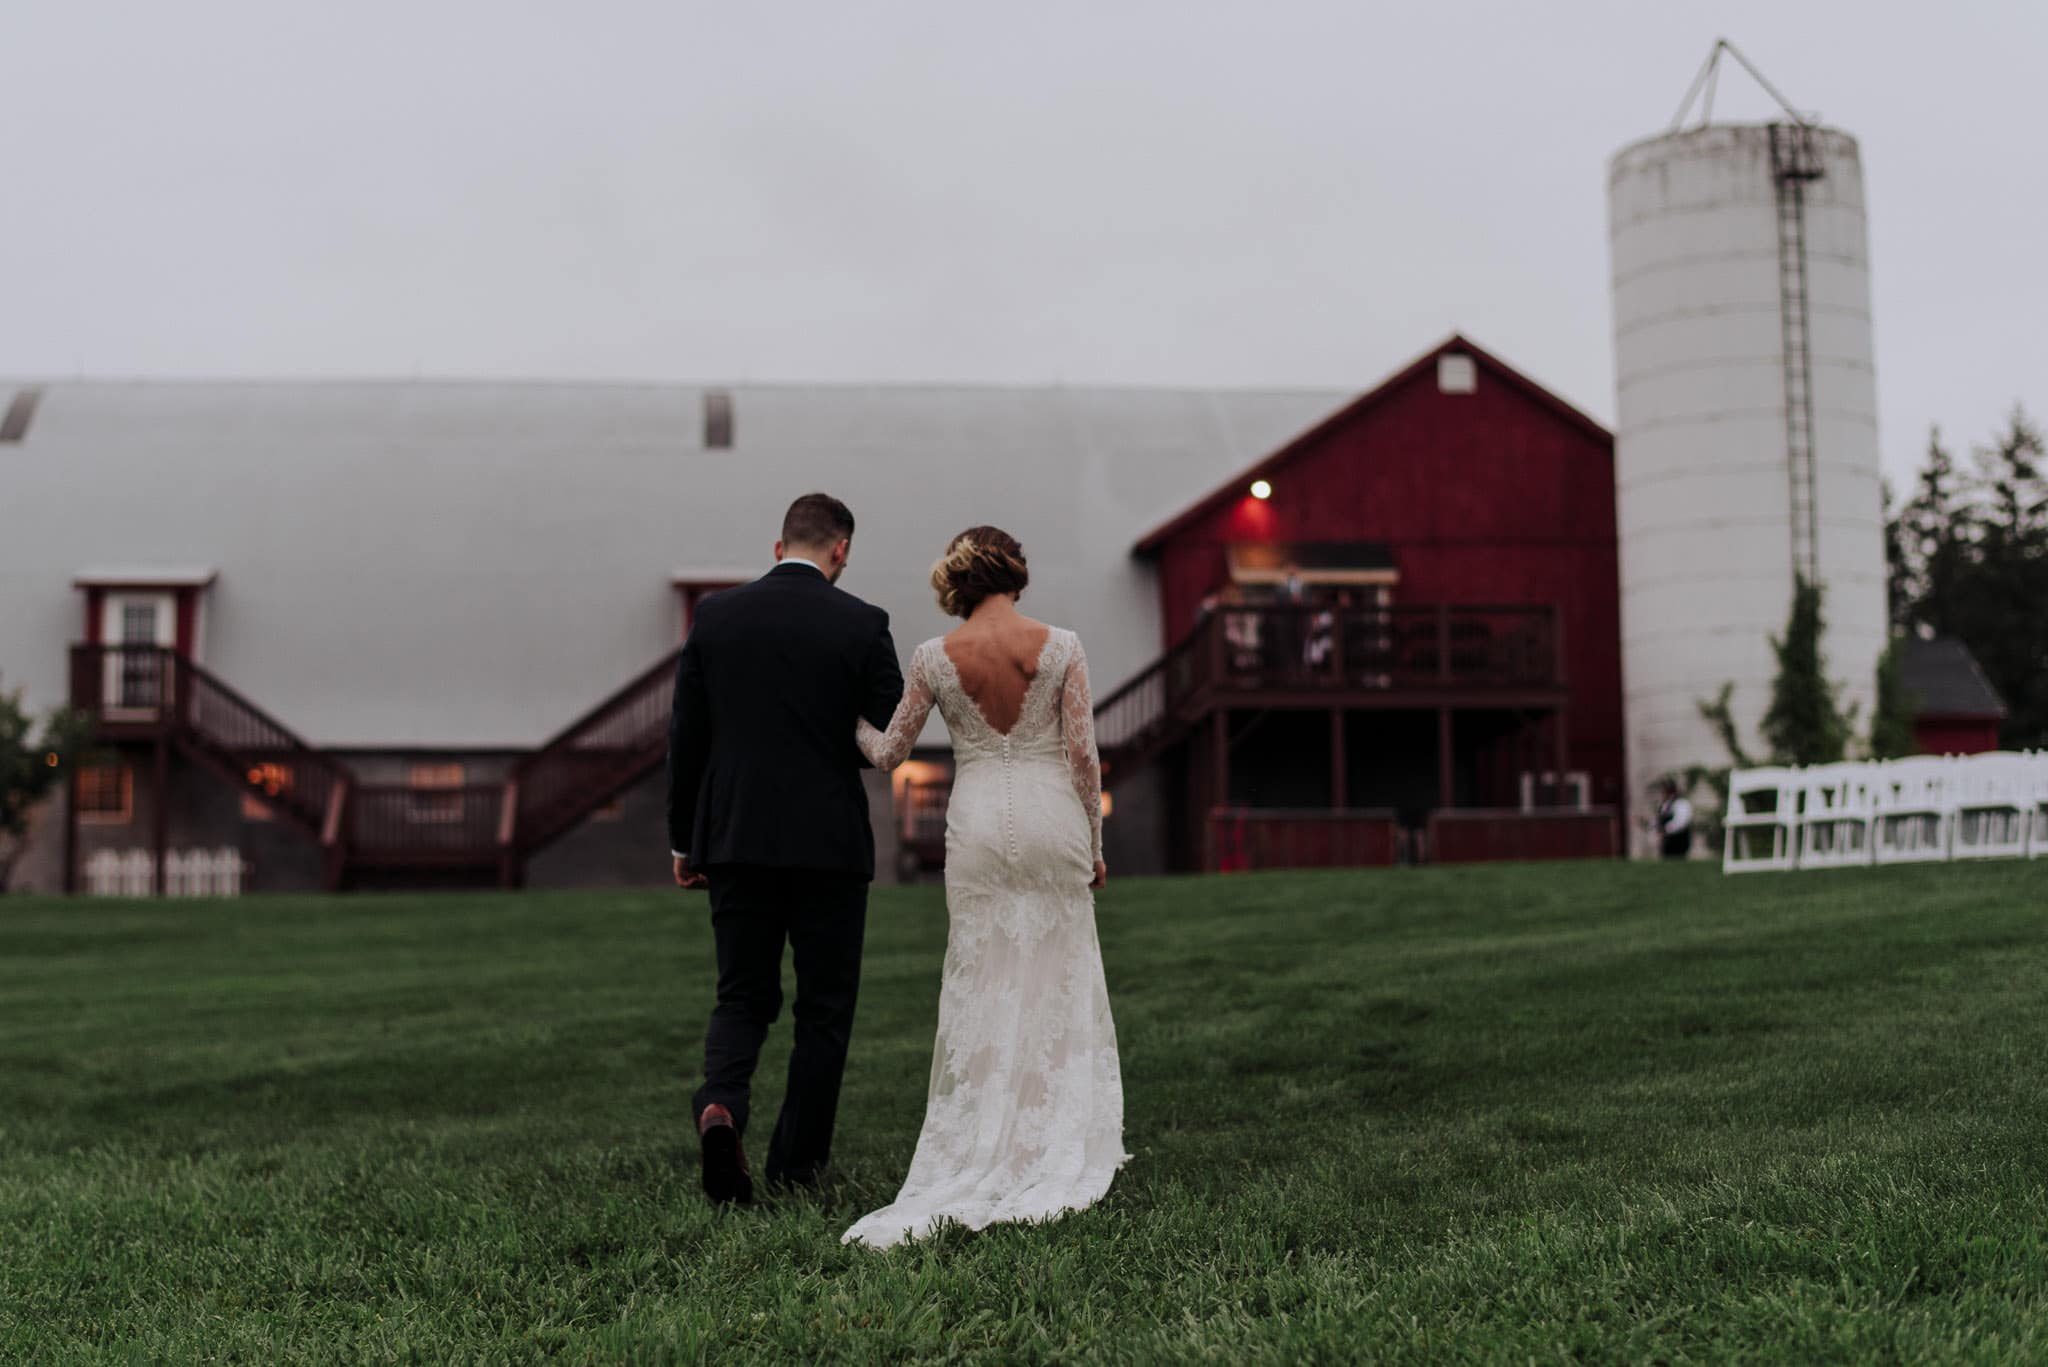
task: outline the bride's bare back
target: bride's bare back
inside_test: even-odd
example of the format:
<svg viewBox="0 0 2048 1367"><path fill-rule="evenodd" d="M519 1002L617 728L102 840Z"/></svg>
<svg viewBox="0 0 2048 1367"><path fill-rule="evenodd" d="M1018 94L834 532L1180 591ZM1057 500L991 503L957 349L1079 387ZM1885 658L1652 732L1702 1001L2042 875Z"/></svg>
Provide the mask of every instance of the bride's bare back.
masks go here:
<svg viewBox="0 0 2048 1367"><path fill-rule="evenodd" d="M1052 628L993 600L958 629L943 639L942 645L965 692L991 728L1004 735L1012 731L1020 719L1025 699L1042 661Z"/></svg>

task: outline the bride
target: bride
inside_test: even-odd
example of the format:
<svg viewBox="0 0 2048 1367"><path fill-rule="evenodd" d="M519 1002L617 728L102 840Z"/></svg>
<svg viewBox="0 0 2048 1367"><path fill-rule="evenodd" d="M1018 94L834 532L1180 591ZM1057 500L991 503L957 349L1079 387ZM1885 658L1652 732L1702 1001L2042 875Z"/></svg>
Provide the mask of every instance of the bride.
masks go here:
<svg viewBox="0 0 2048 1367"><path fill-rule="evenodd" d="M956 536L931 574L942 610L966 620L953 634L925 642L913 653L904 697L885 733L861 721L857 741L867 758L884 772L905 761L936 702L952 735L957 769L948 811L945 876L949 927L927 1111L906 1181L893 1203L862 1218L842 1238L880 1248L925 1235L943 1220L978 1229L1000 1221L1038 1221L1098 1201L1123 1161L1121 1071L1095 927L1092 891L1107 882L1101 851L1101 787L1086 663L1078 636L1024 617L1015 606L1029 579L1022 546L1002 530L983 525Z"/></svg>

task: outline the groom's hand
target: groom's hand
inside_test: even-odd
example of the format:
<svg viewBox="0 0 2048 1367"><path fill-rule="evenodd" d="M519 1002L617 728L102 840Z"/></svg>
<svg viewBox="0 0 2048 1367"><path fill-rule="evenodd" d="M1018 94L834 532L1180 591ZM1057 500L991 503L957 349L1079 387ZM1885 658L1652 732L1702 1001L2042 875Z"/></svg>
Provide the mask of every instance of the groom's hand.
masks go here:
<svg viewBox="0 0 2048 1367"><path fill-rule="evenodd" d="M702 873L692 869L685 857L673 855L673 872L676 885L684 890L701 890L708 887L708 878Z"/></svg>

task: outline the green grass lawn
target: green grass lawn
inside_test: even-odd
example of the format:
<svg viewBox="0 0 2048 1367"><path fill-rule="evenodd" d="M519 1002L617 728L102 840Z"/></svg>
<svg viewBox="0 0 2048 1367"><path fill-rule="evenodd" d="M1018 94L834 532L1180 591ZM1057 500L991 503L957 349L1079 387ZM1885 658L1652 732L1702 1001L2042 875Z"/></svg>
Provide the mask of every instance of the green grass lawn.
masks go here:
<svg viewBox="0 0 2048 1367"><path fill-rule="evenodd" d="M1596 864L1127 882L1104 895L1099 921L1124 1057L1131 1162L1102 1206L1049 1225L961 1233L883 1255L838 1244L844 1226L894 1193L922 1111L945 922L937 889L877 891L833 1183L819 1196L721 1214L701 1199L686 1112L713 980L705 903L672 893L246 899L232 904L0 900L0 1360L821 1360L2044 1361L2048 1342L2048 862L1723 879L1711 869ZM786 1013L764 1061L756 1107L772 1118L787 1046Z"/></svg>

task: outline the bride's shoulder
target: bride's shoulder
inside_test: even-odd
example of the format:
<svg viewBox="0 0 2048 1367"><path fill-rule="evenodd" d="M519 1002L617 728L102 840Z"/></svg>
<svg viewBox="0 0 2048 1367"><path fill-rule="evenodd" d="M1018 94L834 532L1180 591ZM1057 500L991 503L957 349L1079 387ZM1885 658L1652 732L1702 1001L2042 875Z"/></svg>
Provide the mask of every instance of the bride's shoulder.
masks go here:
<svg viewBox="0 0 2048 1367"><path fill-rule="evenodd" d="M1045 624L1050 639L1063 649L1068 657L1080 653L1082 644L1078 634L1070 629L1052 624Z"/></svg>

